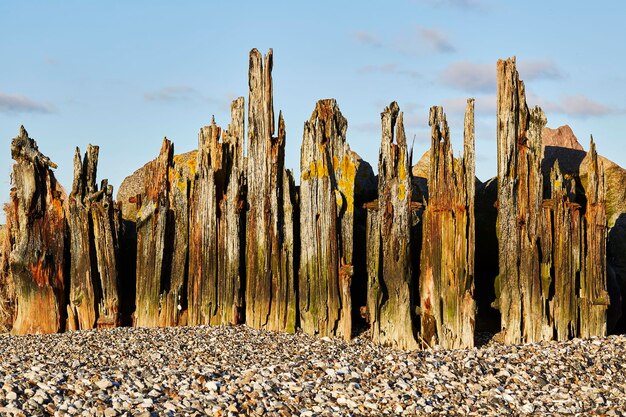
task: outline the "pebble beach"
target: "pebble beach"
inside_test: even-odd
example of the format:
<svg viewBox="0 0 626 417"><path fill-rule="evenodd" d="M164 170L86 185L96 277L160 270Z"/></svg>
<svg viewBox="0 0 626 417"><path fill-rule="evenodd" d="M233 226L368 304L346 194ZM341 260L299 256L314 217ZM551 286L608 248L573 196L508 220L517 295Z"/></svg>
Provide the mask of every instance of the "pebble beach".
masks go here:
<svg viewBox="0 0 626 417"><path fill-rule="evenodd" d="M125 328L46 335L20 336L0 335L0 415L15 416L225 416L248 415L286 416L441 415L625 415L626 404L625 336L506 346L491 340L478 348L462 350L432 350L401 352L372 344L365 333L351 341L260 331L243 326L229 327L202 327L150 328Z"/></svg>

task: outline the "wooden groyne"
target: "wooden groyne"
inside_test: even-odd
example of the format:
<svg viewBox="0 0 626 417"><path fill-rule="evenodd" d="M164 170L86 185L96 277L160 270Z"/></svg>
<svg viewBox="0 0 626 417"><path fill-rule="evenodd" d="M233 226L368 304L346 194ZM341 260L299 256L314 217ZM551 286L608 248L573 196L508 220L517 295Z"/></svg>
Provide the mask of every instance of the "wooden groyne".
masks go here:
<svg viewBox="0 0 626 417"><path fill-rule="evenodd" d="M119 326L235 325L244 323L254 328L292 332L299 328L312 335L349 338L367 325L373 341L402 349L438 346L449 348L473 347L477 320L497 317L504 342L514 343L606 335L611 297L608 286L606 192L603 164L592 140L585 182L575 173L563 173L555 162L546 178L541 135L547 119L540 108L529 109L514 59L497 62L497 142L498 152L497 201L486 201L485 185L475 178L474 99L467 101L462 155L455 159L443 107L430 108L431 140L427 173L421 183L412 175L413 149L408 146L399 105L393 102L382 111L378 175L350 148L348 122L334 99L319 100L304 127L298 183L284 161L287 128L281 113L275 119L272 75L273 55L250 51L247 112L243 96L233 101L227 130L214 121L199 130L197 150L176 156L173 143L165 138L158 156L126 180L116 202L106 179L97 184L98 147L90 145L83 157L76 149L73 184L69 196L54 179L53 165L23 128L12 143L13 183L0 253L0 284L11 281L15 310L9 318L14 334L41 333ZM476 255L476 247L488 239L477 225L477 207L494 206L498 216L480 222L496 229L498 270L494 275ZM480 311L488 294L477 290L476 281L489 282L496 296Z"/></svg>

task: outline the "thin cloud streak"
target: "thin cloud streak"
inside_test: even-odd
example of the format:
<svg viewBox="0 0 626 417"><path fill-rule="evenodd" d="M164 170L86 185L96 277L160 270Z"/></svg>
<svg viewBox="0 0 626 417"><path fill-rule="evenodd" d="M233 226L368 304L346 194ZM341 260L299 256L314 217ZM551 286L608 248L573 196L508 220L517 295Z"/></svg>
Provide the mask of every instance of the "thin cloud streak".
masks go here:
<svg viewBox="0 0 626 417"><path fill-rule="evenodd" d="M46 114L53 113L55 110L53 106L49 104L36 101L22 95L10 94L0 92L0 113L35 113Z"/></svg>
<svg viewBox="0 0 626 417"><path fill-rule="evenodd" d="M364 31L358 31L353 34L356 41L361 44L368 45L376 47L384 46L382 42L378 37L378 36L370 32Z"/></svg>
<svg viewBox="0 0 626 417"><path fill-rule="evenodd" d="M438 30L430 28L422 27L417 28L419 34L421 38L430 48L436 52L443 53L450 53L455 52L456 48L452 44L444 33Z"/></svg>
<svg viewBox="0 0 626 417"><path fill-rule="evenodd" d="M529 95L527 101L542 108L547 114L554 113L563 114L575 118L581 118L598 117L620 113L623 111L617 109L613 109L584 95L579 95L563 96L557 101L547 100L535 95Z"/></svg>
<svg viewBox="0 0 626 417"><path fill-rule="evenodd" d="M409 31L399 33L394 37L385 39L374 33L366 31L358 31L353 33L354 40L360 44L376 48L383 48L397 52L406 55L422 55L430 53L440 53L447 54L455 52L456 48L449 39L447 34L438 29L420 26L415 26Z"/></svg>
<svg viewBox="0 0 626 417"><path fill-rule="evenodd" d="M490 64L478 64L465 61L459 61L451 64L440 73L439 77L441 82L445 85L461 90L467 91L473 93L495 92L496 86L495 66Z"/></svg>
<svg viewBox="0 0 626 417"><path fill-rule="evenodd" d="M144 99L148 101L157 102L164 102L187 101L197 98L198 93L193 87L182 85L177 86L170 86L164 87L158 90L144 93Z"/></svg>
<svg viewBox="0 0 626 417"><path fill-rule="evenodd" d="M426 0L426 2L436 7L450 7L457 8L463 10L484 10L485 6L484 2L479 0Z"/></svg>
<svg viewBox="0 0 626 417"><path fill-rule="evenodd" d="M518 63L518 70L521 77L528 80L543 79L553 80L565 78L565 75L552 59L543 59L541 60L523 60Z"/></svg>
<svg viewBox="0 0 626 417"><path fill-rule="evenodd" d="M397 64L389 63L390 64L374 65L368 65L360 68L356 71L362 74L379 73L391 75L396 75L405 76L411 78L420 78L421 76L417 71L408 69L400 68Z"/></svg>

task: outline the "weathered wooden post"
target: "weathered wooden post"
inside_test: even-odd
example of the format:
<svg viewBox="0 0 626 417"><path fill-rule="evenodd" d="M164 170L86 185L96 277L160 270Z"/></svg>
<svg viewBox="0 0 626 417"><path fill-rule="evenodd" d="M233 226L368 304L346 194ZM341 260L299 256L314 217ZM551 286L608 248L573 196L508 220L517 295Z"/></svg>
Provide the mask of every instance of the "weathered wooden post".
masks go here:
<svg viewBox="0 0 626 417"><path fill-rule="evenodd" d="M565 177L561 172L557 161L551 170L550 181L551 198L544 201L544 205L550 208L551 215L546 218L549 226L543 229L548 233L547 237L542 239L542 257L551 259L551 265L544 261L541 265L546 265L542 285L542 303L549 302L551 321L549 321L554 330L557 340L566 340L577 335L578 308L576 276L581 273L583 250L581 228L583 231L580 209L580 205L575 202L575 185L573 179ZM546 332L545 339L552 338L551 332ZM549 294L550 284L554 289L554 295ZM545 253L549 247L553 250L551 254ZM553 271L549 279L544 278L551 271Z"/></svg>
<svg viewBox="0 0 626 417"><path fill-rule="evenodd" d="M120 304L121 298L119 282L119 264L121 212L113 200L113 188L106 179L101 181L100 197L91 203L91 214L93 238L96 256L95 260L98 274L101 293L101 297L97 305L97 319L96 324L97 328L116 327L121 324L121 309Z"/></svg>
<svg viewBox="0 0 626 417"><path fill-rule="evenodd" d="M199 144L196 162L196 176L192 193L190 231L188 301L188 325L210 324L211 318L217 308L217 238L218 232L216 171L221 168L221 148L219 141L221 134L221 130L213 120L210 126L203 127L200 131L198 140Z"/></svg>
<svg viewBox="0 0 626 417"><path fill-rule="evenodd" d="M11 200L7 208L7 224L14 245L10 255L10 270L16 288L17 314L12 330L13 334L50 333L61 331L64 325L65 292L66 278L64 274L65 260L66 229L63 202L66 193L57 182L51 169L57 166L40 152L35 141L29 137L25 129L21 127L19 135L11 141L11 156L16 161L12 170L13 187L11 191Z"/></svg>
<svg viewBox="0 0 626 417"><path fill-rule="evenodd" d="M346 140L347 121L341 113L334 99L318 101L310 120L305 123L301 155L300 210L300 228L301 248L299 282L299 306L301 327L307 333L322 336L338 336L350 339L352 331L352 305L350 289L353 272L352 258L353 252L355 182L358 161L356 155L350 149Z"/></svg>
<svg viewBox="0 0 626 417"><path fill-rule="evenodd" d="M74 176L72 188L69 198L69 211L68 216L70 244L70 285L67 327L72 330L91 329L96 325L96 299L98 295L94 286L96 277L92 276L94 274L90 236L90 197L97 191L96 184L96 176L98 156L98 148L93 146L89 145L83 161L80 151L77 147L74 158Z"/></svg>
<svg viewBox="0 0 626 417"><path fill-rule="evenodd" d="M429 346L439 345L445 348L462 348L473 347L474 341L475 304L473 297L474 283L474 198L475 191L474 142L474 102L471 98L467 104L465 120L464 157L458 160L454 159L445 115L441 107L432 107L430 113L431 136L430 171L428 184L429 198L423 217L420 287L421 332L423 338Z"/></svg>
<svg viewBox="0 0 626 417"><path fill-rule="evenodd" d="M67 329L90 329L94 327L114 327L120 324L119 309L118 273L119 233L120 224L119 213L114 206L112 195L113 190L104 179L99 190L96 184L96 177L99 148L89 144L83 160L77 147L74 160L74 176L72 190L69 197L68 216L70 243L70 298L67 308L68 314Z"/></svg>
<svg viewBox="0 0 626 417"><path fill-rule="evenodd" d="M545 339L546 329L544 306L542 302L541 273L539 239L541 228L543 189L541 167L542 153L540 128L546 125L545 117L539 108L530 113L526 104L524 84L520 79L513 59L499 60L497 64L497 128L498 160L498 210L497 225L499 248L499 274L496 284L497 288L495 306L500 309L503 338L506 343L530 342Z"/></svg>
<svg viewBox="0 0 626 417"><path fill-rule="evenodd" d="M218 297L220 309L215 321L219 324L239 324L244 322L243 288L245 271L243 272L245 219L245 201L244 128L244 98L240 97L231 103L231 123L223 134L222 143L222 187L223 193L219 201L219 208L218 273Z"/></svg>
<svg viewBox="0 0 626 417"><path fill-rule="evenodd" d="M197 156L197 174L192 194L190 235L189 300L189 324L237 324L243 321L243 307L241 259L243 255L241 243L244 177L243 140L244 122L243 97L233 102L231 107L232 119L229 130L223 133L213 120L210 126L202 128L199 137L199 148Z"/></svg>
<svg viewBox="0 0 626 417"><path fill-rule="evenodd" d="M595 144L591 137L589 153L590 164L585 192L587 201L585 215L585 260L583 272L580 279L579 307L580 325L580 337L602 336L606 335L607 327L607 309L609 302L609 296L607 292L606 242L607 238L606 194L604 179L604 169L598 158Z"/></svg>
<svg viewBox="0 0 626 417"><path fill-rule="evenodd" d="M402 349L414 349L418 347L415 337L415 327L412 316L412 289L410 229L411 225L411 168L403 124L403 117L396 102L392 102L381 114L382 134L379 162L379 195L377 212L371 209L368 213L368 310L372 341Z"/></svg>
<svg viewBox="0 0 626 417"><path fill-rule="evenodd" d="M252 327L294 332L295 328L297 307L293 257L294 251L293 232L293 208L295 192L293 184L284 168L285 129L282 114L279 115L277 136L274 137L274 115L272 93L272 76L273 54L271 49L265 57L265 66L259 50L253 49L250 53L248 119L247 185L248 207L246 233L246 324ZM284 188L289 183L289 189Z"/></svg>
<svg viewBox="0 0 626 417"><path fill-rule="evenodd" d="M159 325L159 319L162 287L168 288L169 273L164 266L164 251L173 249L166 246L166 234L170 206L169 191L169 172L172 166L173 152L173 144L168 140L164 138L159 156L148 168L145 174L144 193L140 196L141 206L137 213L137 249L136 272L136 307L134 324L137 326L154 327Z"/></svg>
<svg viewBox="0 0 626 417"><path fill-rule="evenodd" d="M161 298L159 316L159 326L174 326L187 324L185 317L187 309L187 281L188 265L190 194L196 167L195 158L191 158L186 154L173 156L172 165L168 173L169 201L169 211L167 221L163 259L164 259L164 274L168 277L161 289Z"/></svg>

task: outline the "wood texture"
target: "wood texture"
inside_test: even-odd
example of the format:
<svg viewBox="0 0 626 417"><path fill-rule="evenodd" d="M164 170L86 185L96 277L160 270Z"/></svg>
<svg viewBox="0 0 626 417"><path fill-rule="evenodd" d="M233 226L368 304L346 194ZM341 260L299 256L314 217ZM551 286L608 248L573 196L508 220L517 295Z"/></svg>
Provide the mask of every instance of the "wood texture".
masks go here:
<svg viewBox="0 0 626 417"><path fill-rule="evenodd" d="M607 230L606 199L605 178L603 166L598 157L595 144L591 137L589 150L590 160L590 168L588 174L587 186L585 190L586 200L586 207L584 219L586 224L585 249L586 255L583 272L580 279L580 297L579 304L580 330L579 337L605 336L607 331L607 309L609 302L609 296L607 292L607 259L606 252Z"/></svg>
<svg viewBox="0 0 626 417"><path fill-rule="evenodd" d="M543 196L543 180L540 166L542 157L541 134L528 135L531 115L526 104L524 84L519 78L514 59L497 62L497 78L498 82L497 103L498 183L498 211L497 224L499 247L499 274L496 284L496 294L498 298L494 304L499 308L501 315L502 336L506 343L532 342L542 340L544 308L541 301L541 280L539 239L541 228L541 204ZM545 125L545 117L538 108L531 117L536 125Z"/></svg>
<svg viewBox="0 0 626 417"><path fill-rule="evenodd" d="M95 283L97 279L96 272L91 266L95 266L95 260L92 261L92 255L90 219L90 205L91 195L96 193L96 176L98 156L98 148L90 145L86 151L84 159L81 158L80 149L76 148L74 159L74 176L72 188L69 198L69 212L68 216L70 245L70 285L67 328L71 330L92 329L96 324L96 300L99 296Z"/></svg>
<svg viewBox="0 0 626 417"><path fill-rule="evenodd" d="M429 199L423 217L420 286L421 334L428 346L440 345L445 348L468 348L474 345L475 302L473 298L474 284L474 215L473 211L475 190L474 167L474 130L473 126L474 100L468 100L465 121L464 158L454 160L447 121L442 107L432 107L430 113L431 136L430 171L428 183Z"/></svg>
<svg viewBox="0 0 626 417"><path fill-rule="evenodd" d="M99 282L100 296L97 300L97 316L96 327L101 328L117 327L121 325L121 296L119 281L119 264L121 212L113 200L113 188L106 180L102 180L100 189L101 193L98 199L91 203L91 214L93 242L96 257L95 261Z"/></svg>
<svg viewBox="0 0 626 417"><path fill-rule="evenodd" d="M290 200L292 193L286 193L283 187L286 173L284 167L285 127L283 117L279 115L277 136L274 137L274 118L271 74L273 61L271 48L265 58L265 63L257 49L250 51L248 119L247 185L248 208L246 232L246 324L252 327L273 330L295 331L297 303L295 293L295 277L292 271L294 267L289 257L289 242L285 242L285 237L293 233L293 224L285 213L294 204Z"/></svg>
<svg viewBox="0 0 626 417"><path fill-rule="evenodd" d="M98 327L114 327L120 325L120 302L118 282L118 268L120 213L115 207L112 196L113 188L109 186L107 180L103 180L99 191L96 182L99 148L89 144L82 160L80 150L76 149L74 160L74 177L68 205L68 216L70 244L70 296L67 308L68 315L67 328L77 330Z"/></svg>
<svg viewBox="0 0 626 417"><path fill-rule="evenodd" d="M396 102L392 102L381 115L382 131L382 140L379 159L379 192L377 220L368 220L369 233L375 237L368 239L368 246L373 245L368 255L376 256L376 246L380 247L377 258L368 259L368 272L369 276L368 289L368 311L372 338L375 342L401 349L413 349L418 347L415 336L415 327L412 315L412 295L411 248L410 234L411 228L411 169L403 123L403 117Z"/></svg>
<svg viewBox="0 0 626 417"><path fill-rule="evenodd" d="M200 132L198 140L199 144L196 163L197 171L192 195L190 233L190 249L189 256L190 262L188 292L189 302L188 321L189 325L210 324L212 316L216 313L217 305L217 241L218 232L216 171L221 168L221 147L219 143L221 135L221 130L213 120L210 126L203 127Z"/></svg>
<svg viewBox="0 0 626 417"><path fill-rule="evenodd" d="M11 239L13 246L10 256L10 270L16 290L17 314L11 331L15 334L50 333L61 331L64 327L65 289L67 279L64 273L65 263L66 226L63 207L64 191L57 182L50 168L56 168L55 164L47 157L40 152L35 141L29 137L25 129L21 127L19 135L11 141L11 155L15 162L12 169L12 181L11 200L7 208L7 224L10 228Z"/></svg>
<svg viewBox="0 0 626 417"><path fill-rule="evenodd" d="M211 125L202 129L199 138L199 148L197 156L197 174L192 195L190 235L189 302L189 324L238 324L243 322L243 295L242 250L244 179L243 137L244 127L244 99L240 98L233 102L231 108L232 118L228 131L224 132L213 121Z"/></svg>
<svg viewBox="0 0 626 417"><path fill-rule="evenodd" d="M164 267L164 255L166 248L166 236L170 205L169 194L169 173L172 166L173 154L173 145L168 139L164 139L159 155L155 162L151 164L146 174L144 194L140 195L141 205L137 215L136 294L135 326L148 327L154 327L159 325L159 321L162 289L167 287L168 271Z"/></svg>
<svg viewBox="0 0 626 417"><path fill-rule="evenodd" d="M337 336L350 339L352 331L352 304L350 287L353 274L353 254L355 182L358 161L356 155L350 149L346 140L347 121L341 113L334 99L318 101L310 120L305 122L300 164L301 170L300 193L300 237L304 243L301 247L299 282L299 306L301 327L306 333L322 336Z"/></svg>

